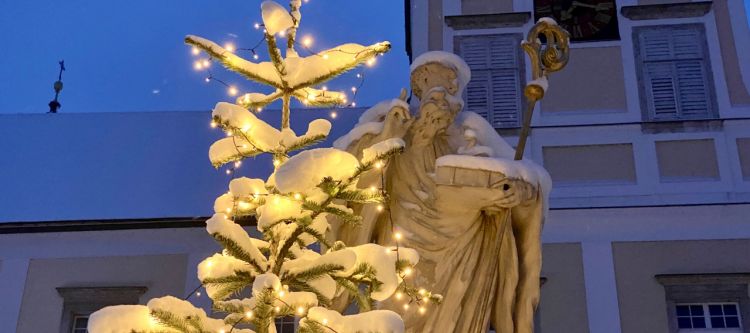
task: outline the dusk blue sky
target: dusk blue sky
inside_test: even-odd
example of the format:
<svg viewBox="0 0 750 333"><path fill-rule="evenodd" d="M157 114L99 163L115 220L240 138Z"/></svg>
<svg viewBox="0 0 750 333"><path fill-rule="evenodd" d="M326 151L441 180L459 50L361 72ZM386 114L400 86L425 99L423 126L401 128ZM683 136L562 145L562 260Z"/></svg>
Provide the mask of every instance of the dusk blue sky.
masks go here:
<svg viewBox="0 0 750 333"><path fill-rule="evenodd" d="M252 47L263 36L252 25L260 20L260 0L185 1L179 0L82 1L0 0L0 109L0 113L45 113L54 94L52 84L57 78L59 60L64 58L67 69L63 77L65 87L61 94L62 112L183 111L210 110L217 101L232 100L222 85L204 82L205 73L198 73L192 69L193 56L183 41L185 35L194 34L219 42L232 42L239 47ZM312 0L302 6L302 23L298 35L311 35L314 40L313 50L318 50L349 42L368 44L384 40L392 42L393 50L379 59L376 67L363 69L367 79L357 99L358 106L371 105L380 100L397 96L400 89L408 84L408 61L404 45L403 1L398 0L364 1L342 0ZM218 77L239 87L241 92L259 91L268 93L269 89L252 83L215 65L211 67ZM353 72L328 84L329 89L347 90L358 82ZM265 46L258 49L262 57L266 55Z"/></svg>

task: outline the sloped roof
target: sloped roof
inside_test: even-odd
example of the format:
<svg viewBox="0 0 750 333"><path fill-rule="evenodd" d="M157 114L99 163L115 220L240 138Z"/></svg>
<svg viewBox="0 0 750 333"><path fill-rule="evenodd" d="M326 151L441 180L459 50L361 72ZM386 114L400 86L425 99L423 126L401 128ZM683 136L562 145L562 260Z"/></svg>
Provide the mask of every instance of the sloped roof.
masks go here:
<svg viewBox="0 0 750 333"><path fill-rule="evenodd" d="M209 165L208 147L224 134L219 130L210 128L210 111L197 112L60 113L56 114L0 114L0 222L160 218L209 216L212 212L213 200L226 190L231 177ZM330 146L332 140L349 131L364 108L337 110L338 117L332 122L331 138L320 146ZM305 109L292 111L292 127L299 132L304 132L309 121L316 118L328 118L330 109ZM252 177L266 177L272 169L269 157L259 157L244 162L237 174ZM272 124L278 123L279 113L267 109L261 116Z"/></svg>

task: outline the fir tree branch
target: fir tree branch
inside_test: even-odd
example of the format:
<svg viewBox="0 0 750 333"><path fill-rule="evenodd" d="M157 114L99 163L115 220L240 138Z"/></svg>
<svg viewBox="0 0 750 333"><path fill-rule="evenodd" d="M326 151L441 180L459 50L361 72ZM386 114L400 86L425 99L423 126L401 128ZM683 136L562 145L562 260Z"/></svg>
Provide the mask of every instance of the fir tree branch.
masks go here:
<svg viewBox="0 0 750 333"><path fill-rule="evenodd" d="M389 51L391 47L390 42L382 42L368 46L363 50L354 55L354 57L350 61L340 65L339 67L328 73L320 76L303 81L291 88L293 90L297 90L317 85L330 80L351 70L375 56ZM320 52L320 54L324 54L330 52L342 52L338 50L334 49ZM319 55L312 55L315 56L321 56Z"/></svg>
<svg viewBox="0 0 750 333"><path fill-rule="evenodd" d="M224 237L222 234L218 233L210 234L216 241L220 243L223 248L227 250L228 254L236 258L246 262L251 265L256 272L260 273L266 270L248 253L238 244L232 239Z"/></svg>
<svg viewBox="0 0 750 333"><path fill-rule="evenodd" d="M312 267L306 270L299 272L291 274L286 274L283 279L291 279L300 281L305 282L316 279L324 275L329 275L335 272L340 271L344 269L344 267L340 265L332 264L328 263Z"/></svg>

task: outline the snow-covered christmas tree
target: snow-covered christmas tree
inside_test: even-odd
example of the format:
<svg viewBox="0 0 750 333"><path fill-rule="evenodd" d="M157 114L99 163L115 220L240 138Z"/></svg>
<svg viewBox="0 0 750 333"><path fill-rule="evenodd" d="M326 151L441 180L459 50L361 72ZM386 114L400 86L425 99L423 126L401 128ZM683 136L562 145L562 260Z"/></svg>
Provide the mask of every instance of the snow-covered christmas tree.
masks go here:
<svg viewBox="0 0 750 333"><path fill-rule="evenodd" d="M228 136L212 144L209 153L210 162L216 167L265 153L273 155L275 171L268 179L235 178L229 184L229 191L216 199L214 206L215 213L206 223L206 230L223 247L223 251L203 260L198 267L198 277L213 303L212 316L184 299L168 296L152 299L145 305L124 305L107 307L91 315L88 328L89 332L201 332L224 333L275 332L276 318L299 316L299 332L403 332L404 325L398 313L377 309L377 302L393 298L423 313L442 297L408 284L408 276L420 258L416 251L398 246L399 233L395 233L394 247L371 244L348 247L343 242L331 242L325 237L331 223L357 224L361 218L353 214L348 204L375 205L380 212L387 195L384 188L357 188L358 179L366 172L379 169L403 149L403 141L396 139L384 141L366 149L361 160L349 153L332 148L306 150L290 157L290 153L308 147L325 139L332 125L327 120L319 119L309 123L307 132L299 136L289 128L290 102L293 97L306 105L331 106L347 103L345 94L315 87L388 51L391 45L385 42L372 45L346 44L305 57L300 57L295 50L302 0L291 0L289 10L271 0L261 3L265 40L268 46L270 62L249 61L210 41L196 36L187 36L186 42L232 70L251 80L271 86L275 90L269 94L251 93L240 96L235 104L220 102L214 107L212 125L222 128ZM278 99L282 100L281 129L277 129L255 116L255 110ZM331 308L335 300L354 301L360 313L346 315ZM261 238L253 238L236 220L254 216ZM286 51L283 57L278 45L279 38L286 39Z"/></svg>

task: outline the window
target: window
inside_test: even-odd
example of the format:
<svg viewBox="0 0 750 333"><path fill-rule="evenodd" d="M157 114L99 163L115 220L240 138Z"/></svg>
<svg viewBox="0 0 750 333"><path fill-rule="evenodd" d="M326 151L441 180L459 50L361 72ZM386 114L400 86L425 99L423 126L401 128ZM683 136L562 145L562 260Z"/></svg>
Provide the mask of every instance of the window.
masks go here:
<svg viewBox="0 0 750 333"><path fill-rule="evenodd" d="M713 86L704 27L700 24L688 24L686 25L652 26L634 28L634 40L637 65L639 66L639 79L644 120L653 121L687 120L717 118L713 99Z"/></svg>
<svg viewBox="0 0 750 333"><path fill-rule="evenodd" d="M750 273L728 273L724 274L681 274L657 275L656 280L664 286L668 313L670 333L702 332L746 333L750 327L750 297L748 293L748 283L750 283Z"/></svg>
<svg viewBox="0 0 750 333"><path fill-rule="evenodd" d="M276 327L277 333L294 333L296 329L296 318L291 316L287 316L289 317L285 317L277 318L275 323Z"/></svg>
<svg viewBox="0 0 750 333"><path fill-rule="evenodd" d="M141 295L143 295L147 289L146 287L135 286L131 287L61 287L56 289L63 300L63 310L60 328L60 333L87 333L88 316L92 313L106 306L124 304L138 304Z"/></svg>
<svg viewBox="0 0 750 333"><path fill-rule="evenodd" d="M462 57L470 67L472 76L465 93L466 110L478 113L486 119L494 128L508 128L519 127L521 122L520 111L523 105L522 92L524 77L521 49L520 44L522 36L518 34L495 34L493 35L463 36L456 37L456 53Z"/></svg>
<svg viewBox="0 0 750 333"><path fill-rule="evenodd" d="M87 333L88 315L82 316L81 315L73 317L73 322L72 333Z"/></svg>
<svg viewBox="0 0 750 333"><path fill-rule="evenodd" d="M738 333L741 327L740 322L738 304L734 303L706 303L702 304L677 304L675 308L679 330L700 329L730 329L735 328ZM730 332L733 330L722 330L722 332Z"/></svg>

